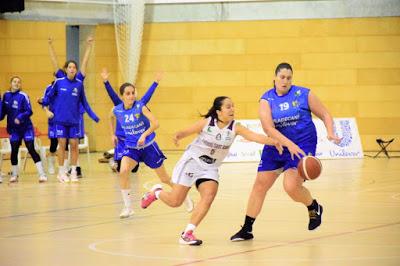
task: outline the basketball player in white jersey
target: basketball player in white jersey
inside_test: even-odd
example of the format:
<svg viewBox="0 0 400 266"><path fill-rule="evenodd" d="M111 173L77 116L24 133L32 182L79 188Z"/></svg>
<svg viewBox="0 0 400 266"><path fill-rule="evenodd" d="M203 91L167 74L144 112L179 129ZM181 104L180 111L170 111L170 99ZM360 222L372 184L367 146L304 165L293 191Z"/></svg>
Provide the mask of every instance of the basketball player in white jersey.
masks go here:
<svg viewBox="0 0 400 266"><path fill-rule="evenodd" d="M235 122L234 117L234 106L232 100L225 96L215 98L213 105L203 119L186 129L180 131L175 134L174 139L175 144L178 145L179 140L193 134L198 133L197 137L187 148L182 157L176 165L173 171L172 179L173 185L172 191L168 192L163 190L160 184L155 185L152 189L143 196L141 203L142 208L146 208L155 200L160 199L166 204L171 207L177 207L181 205L190 189L195 184L200 194L200 200L193 211L190 221L179 240L179 244L192 245L201 245L203 241L196 238L193 233L194 229L198 226L207 213L217 193L219 177L218 169L224 159L228 153L236 135L240 135L248 140L264 144L276 146L278 150L282 151L282 146L276 141L262 134L258 134Z"/></svg>

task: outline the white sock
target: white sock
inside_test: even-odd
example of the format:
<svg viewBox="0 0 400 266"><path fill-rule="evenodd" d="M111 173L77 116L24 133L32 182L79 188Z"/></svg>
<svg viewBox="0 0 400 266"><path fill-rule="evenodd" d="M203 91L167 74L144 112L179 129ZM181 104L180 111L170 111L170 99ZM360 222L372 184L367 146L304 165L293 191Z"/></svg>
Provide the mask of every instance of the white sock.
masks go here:
<svg viewBox="0 0 400 266"><path fill-rule="evenodd" d="M39 161L35 163L37 169L39 174L39 176L45 176L45 171L44 173L43 165L41 161Z"/></svg>
<svg viewBox="0 0 400 266"><path fill-rule="evenodd" d="M131 207L131 198L130 194L131 190L129 189L121 189L121 192L125 207L130 209Z"/></svg>
<svg viewBox="0 0 400 266"><path fill-rule="evenodd" d="M63 166L59 166L59 175L65 175L65 167Z"/></svg>
<svg viewBox="0 0 400 266"><path fill-rule="evenodd" d="M76 166L75 165L71 165L71 175L75 175L76 176L77 175Z"/></svg>
<svg viewBox="0 0 400 266"><path fill-rule="evenodd" d="M19 171L18 170L18 165L12 165L12 176L18 176L19 172L18 174Z"/></svg>
<svg viewBox="0 0 400 266"><path fill-rule="evenodd" d="M162 190L158 190L156 191L155 192L155 196L158 200L160 195L160 194Z"/></svg>
<svg viewBox="0 0 400 266"><path fill-rule="evenodd" d="M185 232L184 230L185 233L189 231L194 231L196 227L194 224L190 224L190 222L186 227Z"/></svg>
<svg viewBox="0 0 400 266"><path fill-rule="evenodd" d="M53 156L49 156L48 159L48 163L54 165L55 159L55 157Z"/></svg>
<svg viewBox="0 0 400 266"><path fill-rule="evenodd" d="M78 159L77 162L77 167L80 167L80 164Z"/></svg>
<svg viewBox="0 0 400 266"><path fill-rule="evenodd" d="M68 169L68 165L69 165L68 159L64 159L64 168L67 169Z"/></svg>

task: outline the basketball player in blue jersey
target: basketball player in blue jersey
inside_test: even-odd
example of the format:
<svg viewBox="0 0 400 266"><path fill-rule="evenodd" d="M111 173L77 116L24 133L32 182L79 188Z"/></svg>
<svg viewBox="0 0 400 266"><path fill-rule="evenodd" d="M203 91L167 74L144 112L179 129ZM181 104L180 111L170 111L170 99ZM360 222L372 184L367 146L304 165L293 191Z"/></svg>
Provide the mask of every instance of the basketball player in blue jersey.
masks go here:
<svg viewBox="0 0 400 266"><path fill-rule="evenodd" d="M124 207L119 218L126 218L132 215L133 211L131 205L129 174L134 167L140 162L144 162L149 167L153 169L161 180L168 180L169 176L166 172L163 162L166 158L155 141L155 131L159 126L158 120L140 100L136 100L134 84L125 83L120 86L120 94L122 95L123 103L118 105L113 108L112 121L112 132L115 132L115 118L119 122L125 134L125 148L122 157L120 173L120 184L122 196L124 203Z"/></svg>
<svg viewBox="0 0 400 266"><path fill-rule="evenodd" d="M162 190L161 185L157 184L151 190L143 196L141 203L142 208L146 208L158 198L167 205L171 207L176 207L180 206L191 188L195 185L200 194L200 200L195 208L188 224L179 239L179 243L185 245L202 245L202 240L197 239L193 233L195 229L206 215L209 210L218 190L219 178L219 168L227 155L232 144L236 136L240 135L247 140L257 142L263 144L275 145L282 152L282 146L276 141L264 135L253 132L237 123L234 119L234 105L231 99L225 96L216 97L212 106L204 118L187 128L176 133L174 137L175 144L178 145L179 140L194 134L198 134L196 138L186 149L182 157L176 165L174 169L172 179L174 184L171 192Z"/></svg>
<svg viewBox="0 0 400 266"><path fill-rule="evenodd" d="M116 120L114 125L113 123L111 126L113 130L112 135L112 141L114 145L114 160L118 163L117 170L119 173L121 164L122 156L125 149L125 133L118 120ZM122 101L115 92L108 80L110 74L104 67L101 73L101 75L107 92L115 107L123 102ZM146 92L144 96L139 100L145 105L149 102L157 87L162 77L162 73L157 73L155 77L155 81ZM194 206L193 202L188 195L185 200L185 205L187 212L191 212ZM172 184L168 175L161 175L162 179L161 181L166 184L172 187ZM132 171L133 172L137 172L139 165L139 161ZM137 96L137 91L135 88L135 99Z"/></svg>
<svg viewBox="0 0 400 266"><path fill-rule="evenodd" d="M53 67L56 78L61 78L66 76L66 71L68 60L64 65L62 69L59 66L57 59L56 53L53 45L53 41L51 37L48 40L50 57ZM78 80L84 81L86 74L86 70L93 44L94 40L92 36L89 36L86 41L87 45L85 50L83 59L80 66L81 67L76 76ZM85 110L81 104L80 109L81 118L80 116L80 134L79 139L83 139L85 134L84 123L84 119L83 114L84 116ZM49 169L54 168L54 153L50 153L48 161ZM79 165L79 161L78 159L76 170L78 178L82 178L82 171ZM68 159L66 156L64 162L64 167L67 172L68 166ZM67 153L68 150L68 139L65 148ZM71 174L72 170L71 168L67 173Z"/></svg>
<svg viewBox="0 0 400 266"><path fill-rule="evenodd" d="M21 91L21 79L17 76L13 76L10 81L11 83L11 88L3 96L1 104L1 111L0 120L3 120L7 115L7 131L10 135L11 151L12 174L9 182L12 183L18 182L18 151L23 139L28 150L37 168L39 175L39 182L46 182L47 178L44 172L42 163L40 157L36 151L34 145L34 128L30 118L33 113L28 95Z"/></svg>
<svg viewBox="0 0 400 266"><path fill-rule="evenodd" d="M125 137L124 132L120 124L117 119L116 123L114 136L115 135L116 139L113 139L114 149L114 160L117 165L116 169L119 173L121 164L122 154L124 150ZM103 68L101 74L104 84L107 93L115 106L119 105L119 104L123 103L122 101L112 87L108 79L110 74L105 67ZM145 105L149 102L157 87L162 77L161 73L157 73L156 78L155 76L155 81L146 92L144 96L140 100ZM133 172L137 172L139 167L139 163L132 171ZM137 93L137 90L134 91ZM137 95L134 96L137 97Z"/></svg>
<svg viewBox="0 0 400 266"><path fill-rule="evenodd" d="M53 104L54 112L47 111L49 117L54 116L54 122L56 126L56 133L60 147L65 147L66 143L66 139L70 139L71 155L71 163L72 161L70 180L66 174L66 169L64 169L64 149L58 149L59 173L57 177L60 182L77 182L76 166L78 158L78 140L81 134L79 125L80 121L80 107L81 103L91 118L97 122L100 120L91 109L86 99L83 86L82 81L76 78L77 72L77 64L71 60L67 62L67 76L56 80L52 87L43 99L43 105L46 106Z"/></svg>
<svg viewBox="0 0 400 266"><path fill-rule="evenodd" d="M307 154L315 155L317 140L316 128L312 120L311 112L324 122L327 132L327 138L336 143L340 142L334 131L333 118L321 102L309 89L292 84L293 69L288 63L280 63L275 70L274 88L268 91L261 97L259 111L259 115L263 129L270 136L281 142L286 148L281 156L274 147L266 145L263 150L258 168L258 173L249 198L244 225L240 231L231 237L232 242L253 239L252 226L262 207L267 192L272 186L280 174L284 173L283 186L288 195L295 201L301 203L307 207L309 215L308 229L313 230L320 226L323 210L322 206L312 197L308 189L303 186L304 180L298 175L297 165L301 157Z"/></svg>

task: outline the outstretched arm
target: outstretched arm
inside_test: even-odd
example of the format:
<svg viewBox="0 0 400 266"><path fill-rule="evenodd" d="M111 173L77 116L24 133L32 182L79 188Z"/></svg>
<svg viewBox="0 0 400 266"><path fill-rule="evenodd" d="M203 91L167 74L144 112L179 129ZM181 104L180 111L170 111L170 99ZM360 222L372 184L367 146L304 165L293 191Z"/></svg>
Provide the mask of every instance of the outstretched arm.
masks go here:
<svg viewBox="0 0 400 266"><path fill-rule="evenodd" d="M176 146L179 146L179 140L180 140L193 134L199 134L207 123L208 120L207 119L203 119L199 121L186 128L175 133L173 140Z"/></svg>
<svg viewBox="0 0 400 266"><path fill-rule="evenodd" d="M108 80L109 78L110 73L108 72L106 68L103 68L101 74L102 80L103 78L104 85L108 94L110 98L113 102L114 106L116 106L122 103L122 101L115 92Z"/></svg>
<svg viewBox="0 0 400 266"><path fill-rule="evenodd" d="M50 36L48 39L49 49L50 58L53 66L54 73L55 73L59 70L59 66L58 63L57 58L53 44L53 40Z"/></svg>
<svg viewBox="0 0 400 266"><path fill-rule="evenodd" d="M322 120L326 128L327 132L327 136L328 140L332 141L337 144L341 142L341 138L337 137L334 131L334 124L333 119L329 112L328 111L319 99L313 93L309 92L308 99L311 112L315 114L316 116Z"/></svg>
<svg viewBox="0 0 400 266"><path fill-rule="evenodd" d="M146 92L141 99L141 100L145 105L149 102L157 87L159 83L162 78L163 74L162 72L157 72L155 78L155 80Z"/></svg>
<svg viewBox="0 0 400 266"><path fill-rule="evenodd" d="M263 134L259 134L250 130L247 128L241 125L237 124L236 127L236 133L241 136L247 140L255 142L266 145L272 145L276 147L279 152L279 154L282 154L283 150L282 144L278 142L278 141Z"/></svg>
<svg viewBox="0 0 400 266"><path fill-rule="evenodd" d="M93 45L94 39L92 36L89 36L86 41L86 48L83 59L81 63L81 67L80 71L85 78L86 75L86 70L90 54Z"/></svg>

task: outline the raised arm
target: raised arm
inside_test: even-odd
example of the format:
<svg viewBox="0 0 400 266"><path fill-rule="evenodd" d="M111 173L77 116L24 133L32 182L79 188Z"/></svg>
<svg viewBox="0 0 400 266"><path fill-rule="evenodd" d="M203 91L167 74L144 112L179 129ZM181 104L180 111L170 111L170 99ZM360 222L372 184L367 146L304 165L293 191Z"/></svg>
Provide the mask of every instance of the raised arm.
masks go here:
<svg viewBox="0 0 400 266"><path fill-rule="evenodd" d="M103 78L104 85L108 94L110 98L113 102L114 106L116 106L122 103L122 101L119 97L115 92L108 80L109 78L110 73L108 72L106 68L103 68L101 74L102 80Z"/></svg>
<svg viewBox="0 0 400 266"><path fill-rule="evenodd" d="M327 132L327 136L328 140L335 142L337 145L341 140L341 138L337 137L334 130L334 122L332 117L328 111L319 99L313 93L309 92L308 99L309 105L311 112L315 114L316 116L322 120L326 128Z"/></svg>
<svg viewBox="0 0 400 266"><path fill-rule="evenodd" d="M94 40L92 36L89 36L86 41L86 47L83 59L81 63L81 66L80 71L84 77L85 75L86 77L86 70L90 54L90 52L91 52Z"/></svg>
<svg viewBox="0 0 400 266"><path fill-rule="evenodd" d="M53 40L50 36L48 39L49 51L51 62L53 66L54 73L55 73L59 70L59 66L58 63L57 58L53 44Z"/></svg>
<svg viewBox="0 0 400 266"><path fill-rule="evenodd" d="M146 92L141 99L141 100L145 105L149 102L157 87L159 83L162 78L163 74L162 72L157 72L155 78L155 80Z"/></svg>
<svg viewBox="0 0 400 266"><path fill-rule="evenodd" d="M173 140L176 146L179 146L179 140L180 140L193 134L199 134L207 123L208 121L208 119L203 119L199 121L186 128L175 133Z"/></svg>

